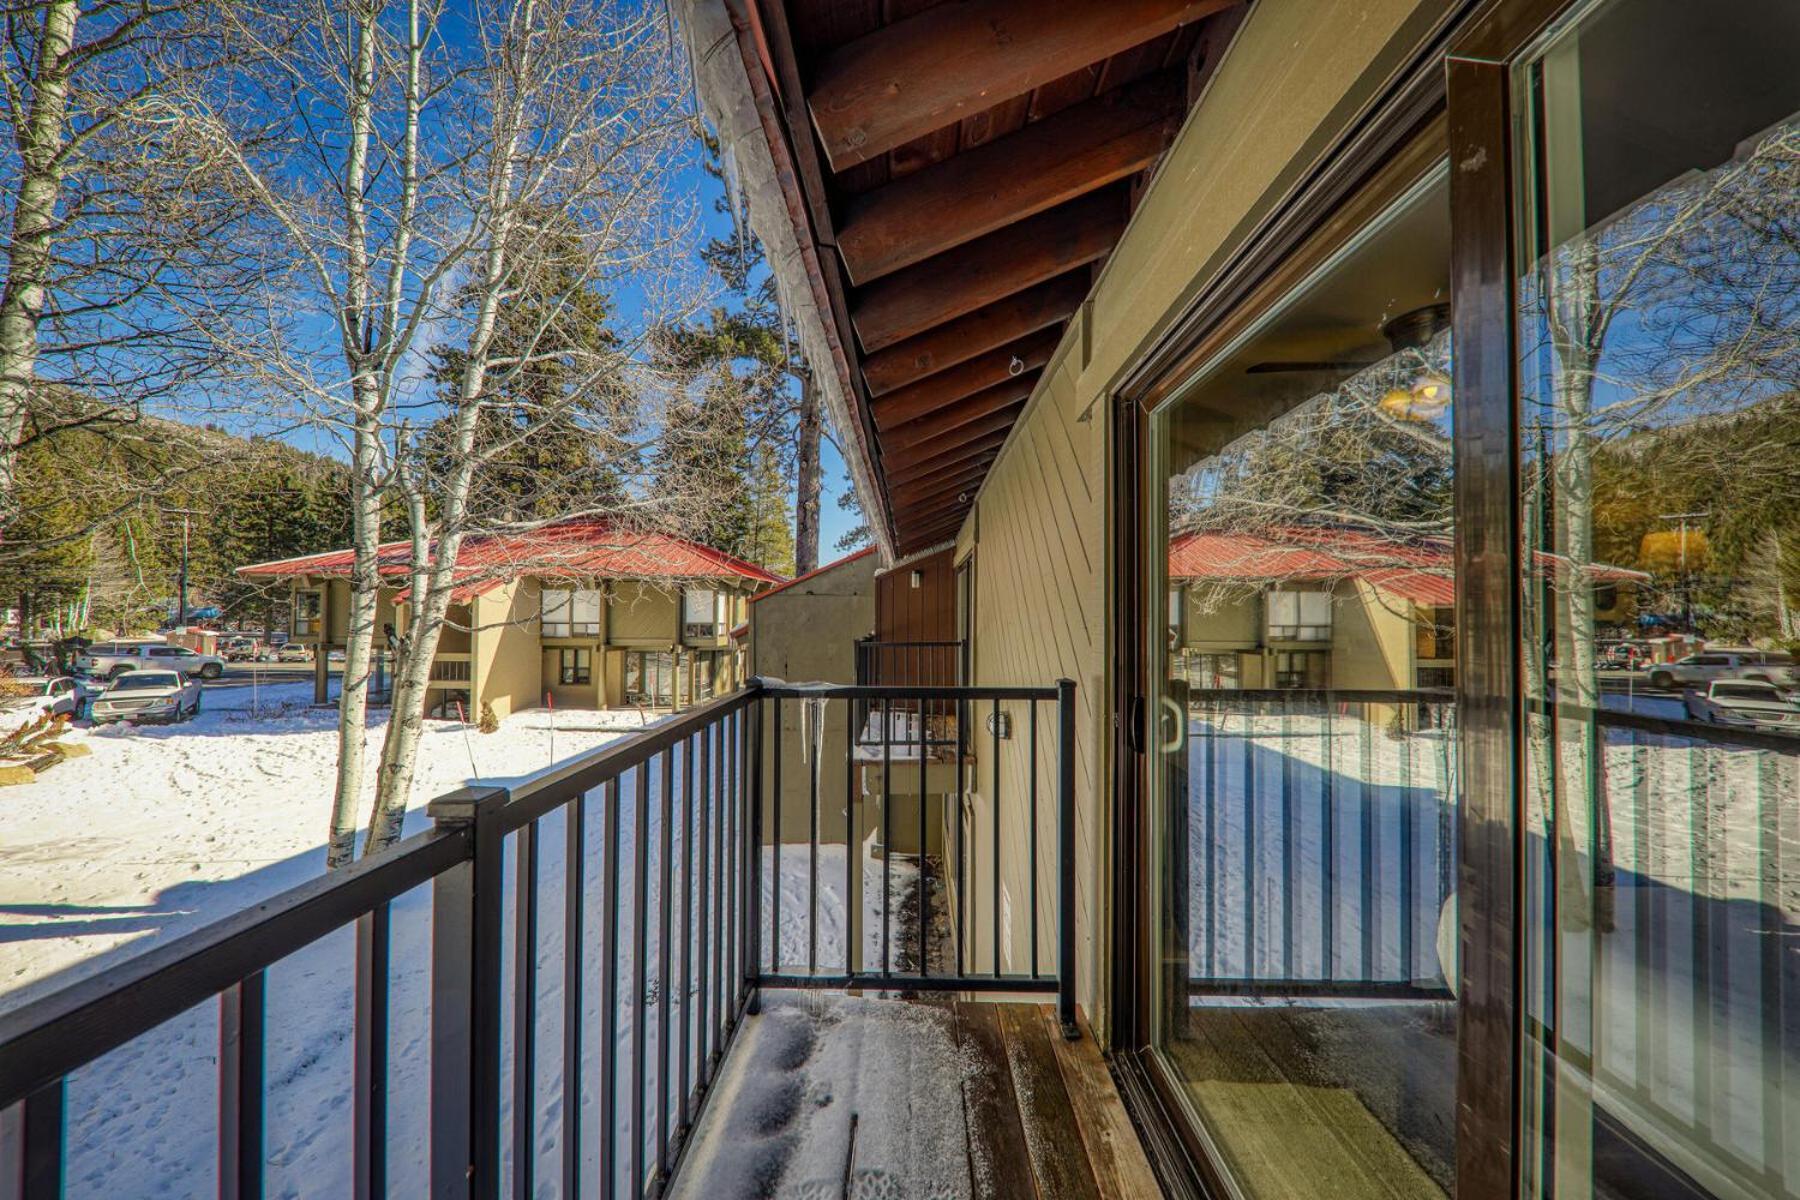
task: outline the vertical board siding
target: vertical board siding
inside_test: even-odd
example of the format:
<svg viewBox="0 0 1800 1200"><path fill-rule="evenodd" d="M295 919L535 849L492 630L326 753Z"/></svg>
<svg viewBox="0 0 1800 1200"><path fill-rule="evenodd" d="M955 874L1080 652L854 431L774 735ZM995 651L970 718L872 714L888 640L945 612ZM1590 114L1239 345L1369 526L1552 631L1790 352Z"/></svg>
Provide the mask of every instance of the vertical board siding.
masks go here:
<svg viewBox="0 0 1800 1200"><path fill-rule="evenodd" d="M907 563L876 577L876 600L875 636L878 641L893 642L948 641L956 639L955 584L952 548ZM922 573L921 585L917 588L910 586L913 571Z"/></svg>
<svg viewBox="0 0 1800 1200"><path fill-rule="evenodd" d="M976 588L974 673L978 684L1042 684L1066 677L1077 681L1077 872L1078 998L1090 1013L1099 1013L1099 928L1103 816L1098 771L1104 673L1102 591L1098 562L1103 533L1104 447L1100 422L1082 420L1070 368L1056 367L989 477L969 526L974 529ZM1029 705L1007 704L1013 735L1000 743L1001 882L1007 897L1005 942L1011 946L1008 972L1029 971L1031 906L1040 912L1037 942L1041 964L1054 962L1056 897L1055 816L1056 745L1054 704L1038 705L1038 826L1029 828ZM976 803L977 871L966 918L978 963L992 962L991 867L993 744L984 710L970 723L977 759L970 783ZM1028 904L1032 837L1038 848L1037 892Z"/></svg>

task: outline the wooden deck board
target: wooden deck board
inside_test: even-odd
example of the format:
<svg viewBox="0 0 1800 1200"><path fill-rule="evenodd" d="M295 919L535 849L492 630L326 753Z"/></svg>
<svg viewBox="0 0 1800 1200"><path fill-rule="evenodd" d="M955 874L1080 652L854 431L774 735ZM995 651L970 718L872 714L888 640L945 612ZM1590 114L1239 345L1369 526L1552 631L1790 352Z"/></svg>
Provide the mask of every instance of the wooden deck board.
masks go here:
<svg viewBox="0 0 1800 1200"><path fill-rule="evenodd" d="M670 1200L747 1200L789 1196L807 1200L875 1200L892 1197L968 1200L1146 1200L1160 1194L1091 1035L1074 1044L1063 1042L1047 1009L1034 1004L899 999L765 992L765 1011L742 1028L693 1135L693 1144L667 1194Z"/></svg>
<svg viewBox="0 0 1800 1200"><path fill-rule="evenodd" d="M956 1005L960 1045L964 1047L969 1066L963 1082L973 1194L979 1200L1007 1200L1034 1195L1035 1186L1030 1169L1030 1158L1001 1030L997 1005L963 1000Z"/></svg>
<svg viewBox="0 0 1800 1200"><path fill-rule="evenodd" d="M999 1016L1032 1169L1042 1197L1060 1200L1099 1200L1099 1191L1080 1136L1071 1100L1041 1015L1031 1005L1002 1005Z"/></svg>
<svg viewBox="0 0 1800 1200"><path fill-rule="evenodd" d="M1082 1022L1083 1037L1076 1042L1063 1038L1052 1007L1042 1006L1039 1013L1048 1031L1102 1200L1137 1200L1158 1195L1160 1189L1144 1151L1119 1098L1090 1029Z"/></svg>

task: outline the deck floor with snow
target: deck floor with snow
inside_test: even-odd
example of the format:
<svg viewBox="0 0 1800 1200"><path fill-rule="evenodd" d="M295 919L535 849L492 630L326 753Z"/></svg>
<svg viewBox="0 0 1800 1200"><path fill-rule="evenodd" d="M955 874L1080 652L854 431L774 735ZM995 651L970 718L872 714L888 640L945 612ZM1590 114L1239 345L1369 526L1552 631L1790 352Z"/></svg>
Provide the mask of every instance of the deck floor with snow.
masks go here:
<svg viewBox="0 0 1800 1200"><path fill-rule="evenodd" d="M908 1000L818 993L764 992L762 1015L747 1020L725 1062L669 1196L678 1200L749 1200L766 1197L841 1200L1128 1200L1161 1194L1091 1034L1066 1042L1048 1005L952 1000Z"/></svg>

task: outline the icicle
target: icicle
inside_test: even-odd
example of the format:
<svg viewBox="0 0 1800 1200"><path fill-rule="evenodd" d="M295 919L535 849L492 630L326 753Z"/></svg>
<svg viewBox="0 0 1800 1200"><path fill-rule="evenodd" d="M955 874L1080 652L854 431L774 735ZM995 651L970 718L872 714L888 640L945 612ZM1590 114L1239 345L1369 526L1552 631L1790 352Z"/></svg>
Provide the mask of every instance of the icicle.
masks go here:
<svg viewBox="0 0 1800 1200"><path fill-rule="evenodd" d="M740 173L737 166L734 144L722 141L720 154L722 172L729 212L732 220L735 241L740 267L745 263L745 240L748 235Z"/></svg>

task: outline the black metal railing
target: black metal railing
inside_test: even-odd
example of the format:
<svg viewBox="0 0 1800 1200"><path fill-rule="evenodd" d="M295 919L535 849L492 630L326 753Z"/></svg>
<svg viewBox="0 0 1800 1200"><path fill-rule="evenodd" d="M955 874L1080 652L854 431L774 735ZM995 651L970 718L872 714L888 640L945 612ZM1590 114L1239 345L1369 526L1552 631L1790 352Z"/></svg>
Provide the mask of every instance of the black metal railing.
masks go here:
<svg viewBox="0 0 1800 1200"><path fill-rule="evenodd" d="M772 941L762 961L764 986L891 988L916 991L1054 992L1064 1032L1074 1037L1074 683L1065 680L1053 687L882 687L763 684L770 727L768 789L772 878L788 881L784 855L796 820L805 821L805 847L791 839L804 867L803 939L784 939L783 888L773 888L767 921ZM821 956L821 852L843 846L841 913L861 915L873 928L846 928L840 944ZM837 734L844 748L841 793L832 802L830 782L820 769ZM909 878L896 885L895 864L910 836ZM838 841L820 832L828 806Z"/></svg>
<svg viewBox="0 0 1800 1200"><path fill-rule="evenodd" d="M1527 710L1530 751L1525 760L1522 914L1528 934L1524 953L1526 1033L1531 1042L1598 1082L1607 1118L1722 1193L1777 1195L1792 1188L1793 1095L1782 1079L1791 1079L1796 1011L1800 1004L1800 853L1800 736L1783 730L1739 727L1613 709L1534 703ZM1586 793L1587 822L1560 824L1548 797L1553 786ZM1568 953L1568 939L1585 943L1579 960Z"/></svg>
<svg viewBox="0 0 1800 1200"><path fill-rule="evenodd" d="M1056 991L1067 1030L1074 1031L1073 688L802 690L757 684L561 765L517 787L470 786L430 802L433 828L351 867L319 877L0 1017L0 1170L21 1200L61 1196L71 1148L104 1140L130 1171L130 1144L68 1104L71 1078L150 1038L168 1042L137 1058L143 1102L179 1107L173 1058L213 1057L162 1027L206 1004L217 1004L217 1160L211 1175L219 1197L261 1197L271 1165L269 1123L271 973L329 940L354 938L347 1063L316 1056L306 1070L341 1071L350 1094L346 1192L364 1198L427 1190L435 1197L535 1196L540 1177L563 1195L639 1196L666 1186L682 1156L722 1057L759 988L848 985L904 990ZM1038 919L1039 839L1034 828L1029 857L1033 938L1029 970L934 971L924 925L917 971L886 960L878 971L849 948L841 970L792 971L783 942L818 943L822 915L848 929L870 923L852 887L835 919L819 906L817 804L810 837L813 905L805 922L782 919L782 707L835 700L894 705L1026 705L1031 713L1029 813L1054 817L1055 922ZM394 1023L422 1016L394 992L415 974L424 978L429 1065L395 1051ZM857 780L876 760L864 738L848 737L843 749L845 779ZM424 1159L391 1155L395 1129L425 1126ZM921 768L948 760L938 738L922 734ZM540 902L545 882L560 882L560 920ZM556 1044L547 1044L542 1009L561 1008ZM1040 923L1056 946L1047 971L1036 950ZM929 781L960 799L971 775ZM1055 777L1056 801L1039 803L1036 778ZM930 912L923 862L914 901ZM1054 714L1054 732L1037 734L1039 709ZM845 864L856 858L846 816ZM423 1113L400 1109L424 1091ZM879 919L892 922L884 885Z"/></svg>
<svg viewBox="0 0 1800 1200"><path fill-rule="evenodd" d="M885 641L866 637L856 642L856 683L863 686L880 686L889 685L945 687L963 685L963 642L959 640L943 641Z"/></svg>
<svg viewBox="0 0 1800 1200"><path fill-rule="evenodd" d="M1451 693L1432 690L1196 690L1188 693L1179 722L1166 713L1162 731L1169 795L1188 798L1167 816L1172 871L1170 929L1189 961L1188 994L1447 1000L1451 994L1435 950L1440 914L1454 887L1456 856L1455 707Z"/></svg>

